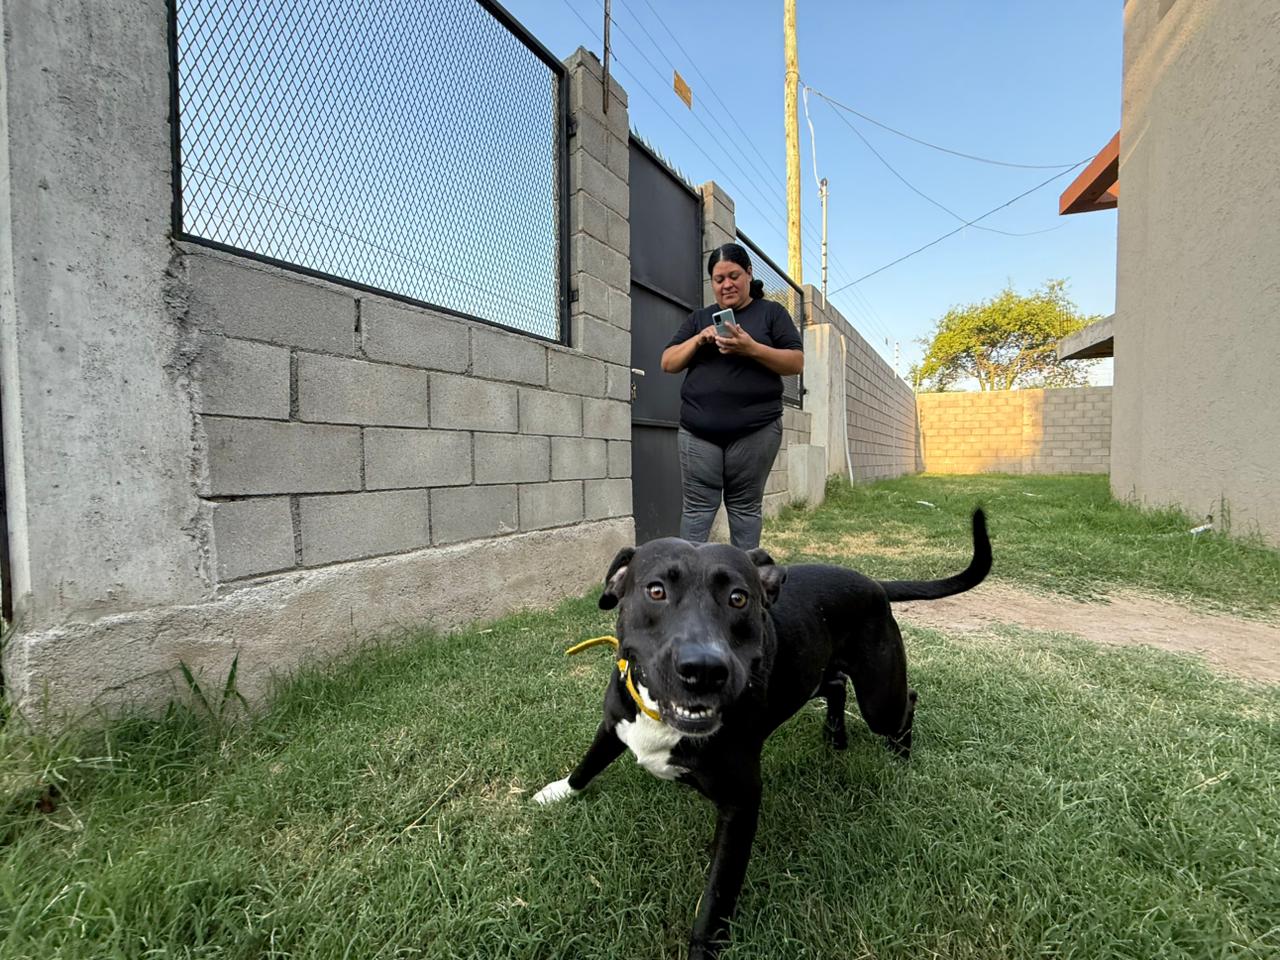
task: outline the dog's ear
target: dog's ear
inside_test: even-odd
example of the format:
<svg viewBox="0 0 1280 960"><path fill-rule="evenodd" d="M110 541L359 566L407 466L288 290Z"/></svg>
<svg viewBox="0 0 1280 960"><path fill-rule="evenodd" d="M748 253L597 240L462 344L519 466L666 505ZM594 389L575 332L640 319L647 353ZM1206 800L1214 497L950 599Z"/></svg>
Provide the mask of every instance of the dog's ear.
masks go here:
<svg viewBox="0 0 1280 960"><path fill-rule="evenodd" d="M770 605L776 602L781 588L786 578L786 569L776 565L772 557L762 548L756 548L748 551L748 556L756 566L766 596L766 605Z"/></svg>
<svg viewBox="0 0 1280 960"><path fill-rule="evenodd" d="M620 601L622 584L627 572L629 564L636 552L635 547L625 547L618 552L612 562L607 572L605 580L605 588L598 602L599 608L607 610L616 607Z"/></svg>

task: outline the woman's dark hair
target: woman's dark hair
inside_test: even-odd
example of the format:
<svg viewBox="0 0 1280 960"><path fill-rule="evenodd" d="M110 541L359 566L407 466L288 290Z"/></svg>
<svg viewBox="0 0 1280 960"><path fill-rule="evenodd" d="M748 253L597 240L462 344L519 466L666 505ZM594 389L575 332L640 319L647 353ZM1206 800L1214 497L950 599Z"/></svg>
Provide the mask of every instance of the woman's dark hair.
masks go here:
<svg viewBox="0 0 1280 960"><path fill-rule="evenodd" d="M751 259L745 248L735 243L727 243L713 250L708 259L707 270L710 277L717 262L727 261L737 264L746 270L749 274L753 274ZM754 300L763 297L764 285L762 281L753 277L750 285L749 294Z"/></svg>

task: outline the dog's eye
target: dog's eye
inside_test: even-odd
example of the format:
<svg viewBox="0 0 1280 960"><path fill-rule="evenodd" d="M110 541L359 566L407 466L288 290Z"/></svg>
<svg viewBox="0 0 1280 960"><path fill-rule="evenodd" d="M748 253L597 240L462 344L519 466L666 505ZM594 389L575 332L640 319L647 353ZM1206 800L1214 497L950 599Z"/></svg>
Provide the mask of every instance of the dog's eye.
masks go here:
<svg viewBox="0 0 1280 960"><path fill-rule="evenodd" d="M646 588L647 593L650 599L657 601L666 600L666 592L664 586L660 583L654 582L649 584Z"/></svg>
<svg viewBox="0 0 1280 960"><path fill-rule="evenodd" d="M744 608L748 602L748 594L742 590L733 590L729 596L729 602L732 607L740 609Z"/></svg>

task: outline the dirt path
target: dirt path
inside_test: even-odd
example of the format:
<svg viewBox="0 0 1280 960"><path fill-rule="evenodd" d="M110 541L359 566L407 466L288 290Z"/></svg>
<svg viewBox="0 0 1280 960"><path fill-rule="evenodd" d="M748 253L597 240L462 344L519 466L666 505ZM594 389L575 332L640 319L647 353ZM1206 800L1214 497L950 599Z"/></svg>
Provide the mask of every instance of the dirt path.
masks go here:
<svg viewBox="0 0 1280 960"><path fill-rule="evenodd" d="M1035 593L1005 584L988 583L973 592L937 601L895 604L895 612L903 623L960 632L977 632L1003 622L1037 630L1071 633L1093 641L1115 644L1143 644L1171 651L1199 654L1215 668L1250 679L1280 683L1280 626L1223 615L1201 613L1173 603L1135 595L1113 596L1109 603L1087 603L1061 597Z"/></svg>

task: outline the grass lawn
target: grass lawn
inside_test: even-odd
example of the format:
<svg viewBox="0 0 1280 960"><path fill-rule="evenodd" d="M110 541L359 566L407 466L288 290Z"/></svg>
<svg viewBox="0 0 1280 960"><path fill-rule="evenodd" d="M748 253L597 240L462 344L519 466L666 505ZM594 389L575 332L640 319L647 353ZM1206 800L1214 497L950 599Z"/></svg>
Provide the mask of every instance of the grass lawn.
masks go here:
<svg viewBox="0 0 1280 960"><path fill-rule="evenodd" d="M694 792L654 779L624 756L582 796L553 808L534 808L529 794L573 765L593 733L610 664L607 654L563 657L569 643L612 628L590 597L445 637L421 636L294 679L252 726L223 726L180 711L161 721L118 721L100 736L50 741L0 728L0 956L7 958L626 958L681 957L705 874L713 811ZM908 629L912 682L921 692L913 760L898 762L856 722L845 754L824 747L816 705L790 721L766 747L763 820L726 960L761 958L1280 957L1280 690L1221 679L1191 660L1145 649L1099 648L1071 638L1007 628L976 636ZM824 507L770 524L766 539L777 553L853 563L884 578L949 572L968 552L966 516L975 499L989 507L998 576L1090 596L1115 582L1271 617L1279 600L1277 554L1217 537L1188 538L1185 518L1140 515L1108 503L1098 478L924 478L837 489Z"/></svg>

